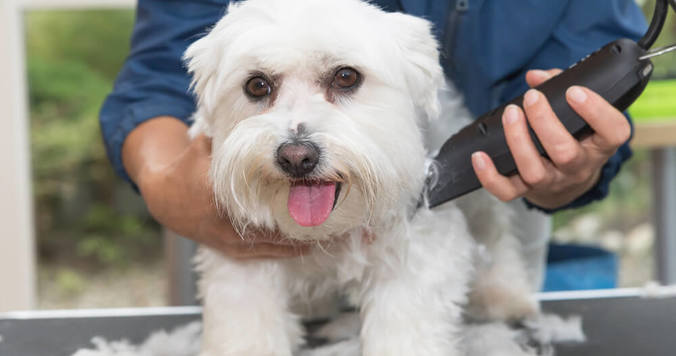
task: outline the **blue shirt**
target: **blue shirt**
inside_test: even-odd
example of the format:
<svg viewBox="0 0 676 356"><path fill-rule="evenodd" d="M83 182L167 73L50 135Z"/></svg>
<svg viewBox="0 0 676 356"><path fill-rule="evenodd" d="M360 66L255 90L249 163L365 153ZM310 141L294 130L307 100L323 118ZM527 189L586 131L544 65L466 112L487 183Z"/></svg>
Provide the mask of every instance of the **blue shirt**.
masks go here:
<svg viewBox="0 0 676 356"><path fill-rule="evenodd" d="M434 32L442 47L441 62L447 75L464 95L466 104L476 117L526 91L525 72L530 69L565 68L603 45L620 37L639 39L647 27L643 15L633 0L453 0L445 1L423 0L377 0L372 2L389 11L400 11L426 18L434 24ZM122 164L121 148L126 136L139 124L154 117L166 115L176 117L189 124L189 119L195 108L195 101L189 90L190 79L181 60L184 51L224 15L229 0L139 0L130 53L115 83L114 89L104 102L100 115L101 127L109 158L120 176L131 182ZM598 184L565 208L580 206L607 196L610 181L616 176L622 163L631 156L631 149L625 143L604 166Z"/></svg>

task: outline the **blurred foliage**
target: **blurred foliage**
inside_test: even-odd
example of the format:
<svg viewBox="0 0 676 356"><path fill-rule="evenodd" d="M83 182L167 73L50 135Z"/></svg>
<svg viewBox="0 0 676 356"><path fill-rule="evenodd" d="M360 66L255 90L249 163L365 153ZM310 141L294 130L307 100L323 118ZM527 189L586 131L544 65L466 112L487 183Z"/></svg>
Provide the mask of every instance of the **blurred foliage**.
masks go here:
<svg viewBox="0 0 676 356"><path fill-rule="evenodd" d="M59 268L54 274L53 279L54 277L56 284L59 286L59 290L67 296L72 296L76 295L84 290L86 286L86 283L81 274L76 271L72 269L66 268Z"/></svg>
<svg viewBox="0 0 676 356"><path fill-rule="evenodd" d="M665 55L653 58L652 60L655 65L655 68L653 76L658 79L671 78L676 78L676 56L673 52ZM674 13L673 8L670 8L667 17L664 28L653 47L654 48L670 45L676 43L676 16ZM655 4L655 0L646 0L642 7L647 20L650 21L653 15Z"/></svg>
<svg viewBox="0 0 676 356"><path fill-rule="evenodd" d="M85 11L30 11L26 19L28 52L48 62L63 62L80 63L110 81L114 80L120 68L129 49L129 40L133 24L134 15L132 10L87 10Z"/></svg>
<svg viewBox="0 0 676 356"><path fill-rule="evenodd" d="M676 91L676 59L676 53L669 53L662 56L659 56L652 59L655 65L653 78L658 80L654 80L650 82L645 92L630 109L631 114L638 120L655 119L661 120L676 117L676 111ZM669 45L676 43L676 14L670 10L663 30L653 48L656 48ZM647 19L650 20L653 15L655 0L649 0L644 3L643 8ZM673 98L670 100L665 100L665 98ZM668 78L672 80L660 80Z"/></svg>
<svg viewBox="0 0 676 356"><path fill-rule="evenodd" d="M641 96L628 110L636 122L642 122L671 121L676 120L676 98L676 82L675 78L670 80L657 80L650 82ZM672 98L672 100L665 100L665 98Z"/></svg>
<svg viewBox="0 0 676 356"><path fill-rule="evenodd" d="M37 229L40 257L44 259L79 259L91 266L124 266L135 258L148 256L149 252L158 250L157 227L143 210L130 211L127 206L142 204L115 176L106 157L97 119L99 109L128 51L128 43L133 23L133 11L33 11L26 14L26 42L31 122L31 145ZM77 289L77 280L67 273L60 274L64 284Z"/></svg>

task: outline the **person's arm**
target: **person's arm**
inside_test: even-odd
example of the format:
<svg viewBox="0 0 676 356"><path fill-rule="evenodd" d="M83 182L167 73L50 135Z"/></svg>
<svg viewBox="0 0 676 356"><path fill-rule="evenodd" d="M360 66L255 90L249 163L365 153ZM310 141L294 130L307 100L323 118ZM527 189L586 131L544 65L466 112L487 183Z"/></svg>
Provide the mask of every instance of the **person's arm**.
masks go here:
<svg viewBox="0 0 676 356"><path fill-rule="evenodd" d="M228 0L139 0L130 53L117 79L112 93L107 97L100 114L100 124L109 157L117 173L136 187L142 195L151 213L161 224L178 233L237 258L296 256L305 248L298 248L285 241L275 233L254 232L245 239L235 232L227 217L216 209L207 176L210 163L210 142L202 136L191 141L187 134L190 116L195 109L194 99L189 92L190 79L182 62L182 56L187 46L206 32L224 13Z"/></svg>
<svg viewBox="0 0 676 356"><path fill-rule="evenodd" d="M646 28L645 19L633 0L614 0L590 2L583 0L570 0L536 3L525 1L497 2L487 3L470 9L463 19L457 34L456 56L451 74L460 88L465 93L468 105L474 114L478 115L501 103L508 101L527 90L526 74L529 69L552 68L565 68L604 44L621 37L638 39ZM506 200L525 195L527 205L549 212L580 206L607 196L609 183L619 170L620 165L632 155L627 142L617 145L613 142L609 146L607 141L594 148L585 146L590 150L603 149L603 155L594 155L593 160L603 158L601 162L588 160L579 165L580 156L571 158L576 162L574 166L553 164L554 168L574 171L581 167L585 174L569 174L561 180L561 170L554 171L544 161L537 169L546 167L548 175L543 178L542 172L530 171L527 178L507 185L502 190L493 188L507 181L491 174L490 191ZM609 113L608 121L616 126L604 126L603 136L629 137L627 122L607 106L594 100L583 105L588 110L591 103L595 110ZM537 80L532 73L529 77L531 84ZM542 102L535 107L542 112ZM533 186L538 186L537 192L531 192ZM580 147L572 147L582 153Z"/></svg>
<svg viewBox="0 0 676 356"><path fill-rule="evenodd" d="M185 69L182 56L189 44L198 39L224 14L228 1L224 0L138 0L136 18L132 36L130 52L116 80L113 90L105 100L100 113L100 123L104 141L110 161L119 176L133 184L122 162L122 146L130 132L145 121L162 116L168 116L189 125L190 117L195 110L195 101L189 90L190 78Z"/></svg>

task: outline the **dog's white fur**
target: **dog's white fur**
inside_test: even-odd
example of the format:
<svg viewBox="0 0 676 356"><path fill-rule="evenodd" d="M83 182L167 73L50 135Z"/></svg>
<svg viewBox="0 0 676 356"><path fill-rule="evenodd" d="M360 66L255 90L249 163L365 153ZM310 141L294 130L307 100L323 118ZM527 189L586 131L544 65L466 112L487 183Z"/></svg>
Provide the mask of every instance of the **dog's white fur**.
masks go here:
<svg viewBox="0 0 676 356"><path fill-rule="evenodd" d="M471 317L482 319L522 317L536 311L518 251L504 207L480 192L433 210L423 208L414 213L426 178L424 134L440 132L432 121L440 112L438 92L443 89L444 79L429 21L398 13L388 13L359 0L251 0L231 4L226 15L207 35L189 47L186 58L199 104L191 134L205 133L213 138L213 161L210 174L217 202L242 234L251 227L281 230L290 239L318 242L310 255L287 260L236 261L204 247L199 253L200 289L205 308L202 356L289 356L303 344L304 331L300 323L301 316L313 309L316 301L329 300L341 292L361 308L361 354L372 356L458 355L457 336L468 294ZM344 186L334 211L323 225L302 228L290 217L287 208L290 180L274 161L279 145L300 134L321 148L322 156L313 174L321 179L342 181ZM363 77L362 85L352 93L333 95L323 79L345 65L357 69ZM242 87L253 73L262 73L278 81L273 98L255 102L245 95ZM447 132L428 138L428 149L434 149ZM475 250L472 235L485 247Z"/></svg>

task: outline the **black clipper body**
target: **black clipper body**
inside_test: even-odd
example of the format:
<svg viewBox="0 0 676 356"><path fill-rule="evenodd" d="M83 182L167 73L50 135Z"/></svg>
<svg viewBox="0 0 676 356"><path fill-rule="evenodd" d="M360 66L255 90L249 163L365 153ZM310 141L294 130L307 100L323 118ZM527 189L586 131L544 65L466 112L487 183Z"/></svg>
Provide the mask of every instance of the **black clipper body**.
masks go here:
<svg viewBox="0 0 676 356"><path fill-rule="evenodd" d="M621 39L610 43L578 62L565 71L542 84L536 88L546 96L553 110L570 133L579 140L592 132L588 124L568 105L565 95L567 89L574 85L584 86L596 92L622 112L642 93L648 82L653 70L653 63L648 59L641 59L647 52L635 42L628 39ZM501 174L510 175L517 173L516 165L507 145L502 124L502 115L506 105L513 104L522 107L523 99L522 95L480 117L472 124L464 128L446 141L435 158L438 168L434 186L428 187L427 195L429 207L434 207L481 187L471 164L471 154L477 151L483 151L490 156ZM531 128L530 134L539 152L546 157L546 153Z"/></svg>

